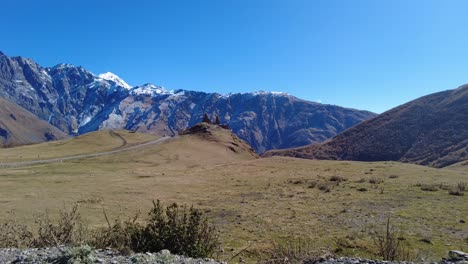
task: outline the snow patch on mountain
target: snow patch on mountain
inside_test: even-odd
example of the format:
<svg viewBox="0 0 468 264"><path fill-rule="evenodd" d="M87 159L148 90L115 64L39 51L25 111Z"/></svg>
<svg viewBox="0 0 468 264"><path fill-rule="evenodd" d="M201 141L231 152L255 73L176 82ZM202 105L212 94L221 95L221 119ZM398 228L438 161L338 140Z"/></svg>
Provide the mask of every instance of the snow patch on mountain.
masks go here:
<svg viewBox="0 0 468 264"><path fill-rule="evenodd" d="M138 86L132 89L131 92L132 95L145 95L154 96L161 95L174 94L173 91L167 91L164 87L160 86L156 86L151 84L145 84L141 86Z"/></svg>
<svg viewBox="0 0 468 264"><path fill-rule="evenodd" d="M239 93L231 93L220 95L221 98L229 98L237 95L244 96L248 95L253 96L270 95L275 96L289 96L291 95L285 92L267 91L255 91L257 92Z"/></svg>
<svg viewBox="0 0 468 264"><path fill-rule="evenodd" d="M127 89L130 89L133 88L122 79L118 76L114 74L111 72L107 72L98 75L99 78L113 82L118 85Z"/></svg>

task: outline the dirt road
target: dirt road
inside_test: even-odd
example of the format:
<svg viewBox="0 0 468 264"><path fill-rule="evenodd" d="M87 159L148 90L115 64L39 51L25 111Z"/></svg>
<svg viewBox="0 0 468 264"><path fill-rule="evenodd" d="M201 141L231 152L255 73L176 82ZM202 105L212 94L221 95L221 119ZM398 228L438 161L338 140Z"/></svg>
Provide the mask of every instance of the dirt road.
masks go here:
<svg viewBox="0 0 468 264"><path fill-rule="evenodd" d="M148 142L129 147L125 147L109 151L102 152L96 153L85 154L70 156L47 159L20 162L2 163L0 160L0 168L11 168L28 166L40 164L56 163L60 163L64 161L87 158L98 157L110 155L121 152L140 148L146 146L163 142L173 137L166 136L153 141Z"/></svg>

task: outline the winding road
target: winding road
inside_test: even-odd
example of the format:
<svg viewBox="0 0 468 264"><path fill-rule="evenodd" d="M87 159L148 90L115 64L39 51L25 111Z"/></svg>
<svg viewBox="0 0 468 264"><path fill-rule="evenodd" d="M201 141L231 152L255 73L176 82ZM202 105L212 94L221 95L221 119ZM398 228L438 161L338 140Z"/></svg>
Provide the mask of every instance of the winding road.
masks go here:
<svg viewBox="0 0 468 264"><path fill-rule="evenodd" d="M18 162L4 163L0 161L0 168L12 168L28 166L40 164L59 163L66 161L78 159L98 157L110 155L117 153L131 150L140 148L146 146L155 144L163 142L174 137L167 136L155 140L140 144L128 147L121 148L109 151L101 152L97 153L83 154L71 156L62 157L47 159Z"/></svg>

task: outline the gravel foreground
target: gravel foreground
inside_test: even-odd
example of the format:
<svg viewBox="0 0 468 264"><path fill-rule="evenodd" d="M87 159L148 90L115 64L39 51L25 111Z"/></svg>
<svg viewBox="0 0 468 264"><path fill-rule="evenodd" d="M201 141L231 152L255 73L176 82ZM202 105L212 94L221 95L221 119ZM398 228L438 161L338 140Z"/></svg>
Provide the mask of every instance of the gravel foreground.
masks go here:
<svg viewBox="0 0 468 264"><path fill-rule="evenodd" d="M23 263L34 264L44 263L61 264L88 264L95 263L124 264L155 263L196 264L220 264L224 262L218 262L212 259L197 259L181 256L171 254L168 250L163 250L158 253L132 254L127 256L123 255L117 251L109 249L104 250L96 249L96 250L86 246L81 247L59 247L43 248L21 249L5 248L7 249L0 249L0 264L19 264Z"/></svg>
<svg viewBox="0 0 468 264"><path fill-rule="evenodd" d="M227 262L218 262L212 259L197 259L181 256L171 254L168 250L163 250L157 253L134 254L126 256L114 250L108 249L103 250L99 249L93 249L87 246L79 247L59 247L43 248L21 249L10 248L0 249L0 264L19 264L23 263L34 264L44 263L61 264L90 264L94 263L127 264L133 263L164 264L224 264ZM341 258L322 258L318 260L304 262L304 264L412 264L415 262L398 262L384 261L355 258L339 257ZM438 262L422 262L429 264L468 264L468 254L460 251L450 251L447 259L443 259ZM284 263L289 264L286 258Z"/></svg>

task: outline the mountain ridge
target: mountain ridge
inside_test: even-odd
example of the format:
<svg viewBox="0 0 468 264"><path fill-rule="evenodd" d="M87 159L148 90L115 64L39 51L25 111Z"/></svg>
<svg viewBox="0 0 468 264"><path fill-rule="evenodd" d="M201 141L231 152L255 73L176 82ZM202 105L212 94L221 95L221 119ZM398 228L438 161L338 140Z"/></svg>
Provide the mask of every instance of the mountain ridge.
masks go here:
<svg viewBox="0 0 468 264"><path fill-rule="evenodd" d="M175 135L180 131L201 121L204 114L208 114L213 119L218 115L222 122L228 124L239 137L247 142L259 153L272 149L294 147L321 142L343 131L347 128L375 115L374 113L336 106L310 102L282 93L269 92L237 93L224 95L213 93L183 90L166 91L164 87L148 84L127 88L114 81L101 78L82 67L77 67L70 64L60 64L46 69L30 59L0 55L0 96L17 104L70 135L77 135L103 129L124 129L161 135Z"/></svg>
<svg viewBox="0 0 468 264"><path fill-rule="evenodd" d="M468 85L464 85L452 90L448 90L424 96L394 108L348 129L342 133L320 144L290 149L266 152L263 156L272 156L276 155L315 159L352 160L363 161L399 161L439 167L444 167L468 159Z"/></svg>

